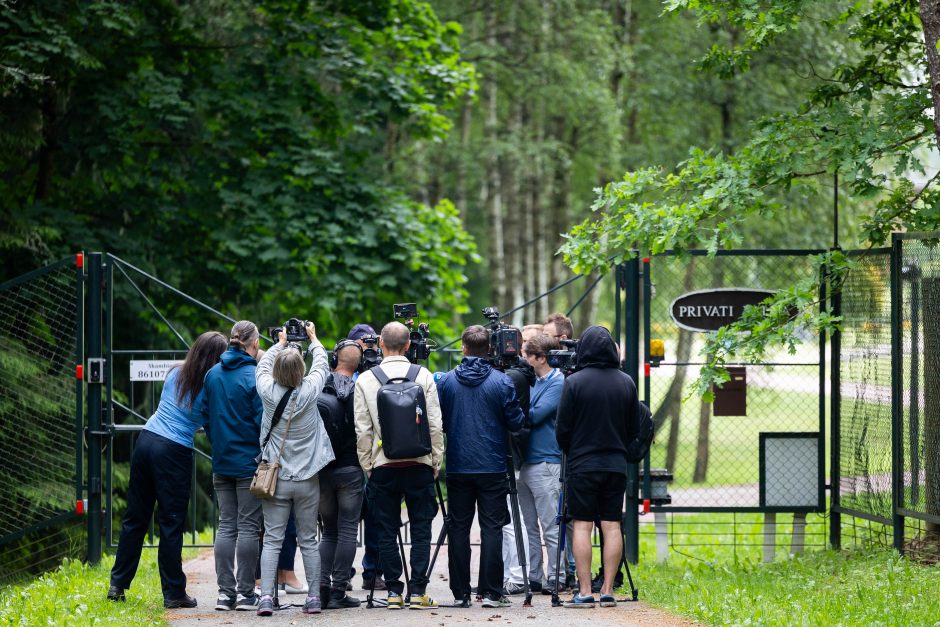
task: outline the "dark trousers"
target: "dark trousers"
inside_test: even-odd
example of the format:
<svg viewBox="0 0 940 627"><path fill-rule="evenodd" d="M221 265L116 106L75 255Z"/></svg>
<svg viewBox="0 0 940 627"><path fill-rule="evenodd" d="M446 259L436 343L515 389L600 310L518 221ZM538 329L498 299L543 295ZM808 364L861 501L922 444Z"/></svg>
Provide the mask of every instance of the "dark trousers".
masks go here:
<svg viewBox="0 0 940 627"><path fill-rule="evenodd" d="M372 513L368 504L370 499L366 496L362 502L363 538L364 551L361 564L362 568L363 584L365 587L366 580L378 576L382 576L383 572L379 564L378 539L378 532L377 527L372 518ZM364 490L364 495L368 495L368 481Z"/></svg>
<svg viewBox="0 0 940 627"><path fill-rule="evenodd" d="M323 525L319 548L321 559L321 569L320 588L331 587L345 594L346 585L350 578L350 570L355 556L358 525L363 497L363 477L361 469L358 465L322 470L319 475L320 479L320 499L319 510Z"/></svg>
<svg viewBox="0 0 940 627"><path fill-rule="evenodd" d="M505 473L456 474L450 471L446 477L450 522L448 528L448 559L450 586L456 600L470 596L470 560L471 556L470 531L475 511L478 517L481 533L479 580L479 594L502 596L503 580L502 529L510 520L506 499L508 492L508 481Z"/></svg>
<svg viewBox="0 0 940 627"><path fill-rule="evenodd" d="M401 524L401 503L404 498L407 510L411 534L411 541L409 589L412 594L424 594L428 581L426 573L430 560L431 524L438 508L435 499L433 471L428 465L421 465L393 468L381 466L373 470L367 489L367 496L370 500L369 506L379 536L378 543L380 563L383 570L388 591L402 594L404 586L400 579L403 571L398 544L398 534Z"/></svg>
<svg viewBox="0 0 940 627"><path fill-rule="evenodd" d="M186 578L182 570L181 555L183 540L183 530L190 494L193 453L191 449L144 429L139 436L132 458L126 510L123 517L121 534L113 568L111 572L111 585L124 589L129 588L138 568L144 539L149 527L155 504L159 505L156 519L159 529L158 562L163 595L166 600L181 599L186 593Z"/></svg>

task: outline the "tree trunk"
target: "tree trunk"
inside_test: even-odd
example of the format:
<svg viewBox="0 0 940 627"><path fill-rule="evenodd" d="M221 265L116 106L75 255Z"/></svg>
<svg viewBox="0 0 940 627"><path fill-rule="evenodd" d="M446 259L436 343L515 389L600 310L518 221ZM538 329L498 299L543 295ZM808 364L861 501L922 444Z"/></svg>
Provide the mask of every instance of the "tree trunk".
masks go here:
<svg viewBox="0 0 940 627"><path fill-rule="evenodd" d="M456 179L456 204L462 223L466 224L467 216L467 164L470 152L470 141L472 125L472 103L470 97L466 97L461 111L460 132L460 154L457 159Z"/></svg>
<svg viewBox="0 0 940 627"><path fill-rule="evenodd" d="M497 303L504 303L506 298L506 281L505 250L503 228L502 184L500 168L500 158L496 147L498 143L498 88L495 76L491 75L484 84L487 113L485 124L485 133L491 154L487 161L487 205L490 218L490 255L491 281L491 301ZM495 50L496 42L497 21L494 10L487 13L487 23L486 27L488 44Z"/></svg>
<svg viewBox="0 0 940 627"><path fill-rule="evenodd" d="M674 469L678 450L679 433L681 421L682 395L689 366L677 366L675 375L660 406L654 413L654 429L657 433L667 420L671 418L668 437L665 466L669 469ZM675 363L687 363L690 357L694 340L693 332L680 328L675 351ZM694 278L695 258L693 256L688 263L683 281L683 293L691 291L694 284Z"/></svg>
<svg viewBox="0 0 940 627"><path fill-rule="evenodd" d="M934 114L933 119L934 131L938 146L940 146L940 55L936 46L940 38L940 3L936 0L920 0L919 5L927 57L927 63L930 80L932 101Z"/></svg>
<svg viewBox="0 0 940 627"><path fill-rule="evenodd" d="M940 335L925 318L926 326L924 337L924 389L923 446L925 481L925 510L928 515L940 516L940 395L933 391L940 389ZM922 303L924 312L936 311L940 304L940 278L924 278L922 283L923 293ZM940 540L940 525L933 523L926 523L927 534L933 542ZM911 398L910 403L918 403L918 398Z"/></svg>
<svg viewBox="0 0 940 627"><path fill-rule="evenodd" d="M700 407L695 468L692 481L695 483L703 483L706 479L707 475L709 452L709 434L711 410L711 406L709 403L701 402Z"/></svg>
<svg viewBox="0 0 940 627"><path fill-rule="evenodd" d="M36 180L35 197L36 201L44 201L49 197L53 176L53 155L57 148L57 126L58 118L57 91L54 83L50 81L45 84L45 92L41 107L43 141L39 151L37 176Z"/></svg>

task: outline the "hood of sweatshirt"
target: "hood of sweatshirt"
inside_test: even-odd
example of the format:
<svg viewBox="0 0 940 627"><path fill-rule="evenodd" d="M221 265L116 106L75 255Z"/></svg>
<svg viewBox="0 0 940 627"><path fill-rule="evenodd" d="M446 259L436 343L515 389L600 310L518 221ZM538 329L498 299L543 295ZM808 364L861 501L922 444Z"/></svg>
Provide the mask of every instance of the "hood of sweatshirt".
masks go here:
<svg viewBox="0 0 940 627"><path fill-rule="evenodd" d="M606 328L599 326L590 326L581 336L577 348L577 369L589 367L600 368L619 368L619 353L617 346L610 333Z"/></svg>
<svg viewBox="0 0 940 627"><path fill-rule="evenodd" d="M354 396L355 386L355 382L351 377L335 372L331 373L331 380L332 386L335 391L337 398L341 401Z"/></svg>
<svg viewBox="0 0 940 627"><path fill-rule="evenodd" d="M475 387L481 384L488 376L493 368L492 364L484 358L467 356L463 358L462 363L455 369L455 375L459 382L466 386Z"/></svg>
<svg viewBox="0 0 940 627"><path fill-rule="evenodd" d="M228 370L234 370L246 366L257 366L257 360L240 349L235 347L230 347L221 355L220 360L223 369Z"/></svg>

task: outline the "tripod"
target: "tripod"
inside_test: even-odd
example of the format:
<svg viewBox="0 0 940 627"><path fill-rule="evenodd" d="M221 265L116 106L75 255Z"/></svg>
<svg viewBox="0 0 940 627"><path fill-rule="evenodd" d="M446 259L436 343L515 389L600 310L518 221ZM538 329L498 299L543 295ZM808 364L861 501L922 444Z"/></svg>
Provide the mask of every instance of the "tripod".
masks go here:
<svg viewBox="0 0 940 627"><path fill-rule="evenodd" d="M397 531L397 536L400 555L402 563L402 575L404 578L406 587L405 592L404 599L410 598L410 583L401 529L406 523L401 522ZM377 577L373 576L370 587L369 594L367 598L366 605L366 609L373 609L379 607L387 607L387 601L382 599L378 600L374 599L375 585L375 581Z"/></svg>
<svg viewBox="0 0 940 627"><path fill-rule="evenodd" d="M443 516L443 525L438 538L435 549L427 570L426 576L429 581L440 550L443 545L447 535L450 521L446 509L442 491L439 479L435 478L435 483L436 491L440 508Z"/></svg>
<svg viewBox="0 0 940 627"><path fill-rule="evenodd" d="M521 519L518 497L518 493L515 475L515 468L511 441L507 441L507 474L510 488L509 492L513 527L518 557L523 574L523 580L524 598L523 607L532 607L532 595L529 584L529 578L527 562L522 538Z"/></svg>
<svg viewBox="0 0 940 627"><path fill-rule="evenodd" d="M555 523L559 525L559 540L556 550L555 584L552 593L551 606L560 608L563 604L560 600L559 595L561 555L565 544L568 518L567 507L567 460L563 452L560 473L561 490L559 496L558 515ZM618 599L622 602L638 600L638 590L634 584L630 568L626 556L625 548L626 544L624 536L624 516L621 516L620 525L620 530L622 545L621 557L618 566L618 571L621 566L625 569L631 592L632 599Z"/></svg>

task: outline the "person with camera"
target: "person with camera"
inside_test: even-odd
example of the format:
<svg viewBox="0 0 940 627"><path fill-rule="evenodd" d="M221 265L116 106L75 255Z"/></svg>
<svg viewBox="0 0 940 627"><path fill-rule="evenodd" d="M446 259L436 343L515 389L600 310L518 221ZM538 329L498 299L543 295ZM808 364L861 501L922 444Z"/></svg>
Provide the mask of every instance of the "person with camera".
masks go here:
<svg viewBox="0 0 940 627"><path fill-rule="evenodd" d="M111 573L107 599L113 601L126 601L125 590L129 588L138 568L145 535L149 530L155 504L159 505L156 518L160 531L158 559L165 608L192 608L197 606L197 600L186 593L186 577L182 569L183 528L190 495L195 433L202 425L192 410L203 390L205 374L219 361L228 344L220 332L205 332L198 337L188 352L182 365L172 368L167 375L156 411L147 422L136 443L131 462L127 499L117 551Z"/></svg>
<svg viewBox="0 0 940 627"><path fill-rule="evenodd" d="M404 584L400 580L403 567L396 543L401 523L401 503L403 498L407 508L412 540L409 607L416 610L436 608L437 604L426 592L428 581L426 572L430 562L431 524L437 510L434 483L441 466L444 448L440 405L432 374L426 368L411 364L405 355L410 347L410 331L404 324L394 321L384 326L379 339L384 356L380 365L359 375L355 387L355 411L358 457L361 466L369 478L365 491L371 518L378 532L379 560L384 570L388 610L402 609ZM401 394L385 393L391 385L400 386ZM396 397L403 404L395 404Z"/></svg>
<svg viewBox="0 0 940 627"><path fill-rule="evenodd" d="M450 523L449 528L449 579L455 607L470 607L470 527L476 510L481 530L482 542L480 554L479 589L485 607L505 607L511 603L502 593L503 562L502 549L502 529L510 520L506 499L508 484L506 460L507 432L516 433L522 429L525 420L510 377L494 368L487 358L490 346L489 330L479 325L472 325L464 330L461 338L464 357L459 366L443 375L438 382L447 443L447 480Z"/></svg>
<svg viewBox="0 0 940 627"><path fill-rule="evenodd" d="M557 506L560 489L560 475L561 453L555 438L555 420L564 380L562 372L548 363L550 351L559 349L559 342L552 336L541 334L524 342L523 352L528 363L534 370L536 378L530 393L529 425L530 430L524 453L524 463L520 472L519 499L530 545L529 579L532 589L548 593L554 590L557 567L555 561L558 538L558 527L556 523ZM548 578L544 574L542 558L542 538L548 554Z"/></svg>
<svg viewBox="0 0 940 627"><path fill-rule="evenodd" d="M259 539L262 526L261 500L250 493L249 489L257 464L255 460L260 452L259 437L263 411L261 400L256 390L255 375L258 357L264 354L259 347L259 331L254 323L243 320L235 323L231 329L228 348L205 376L203 391L194 406L194 415L204 425L212 447L213 487L219 509L219 521L214 546L215 565L219 595L214 609L224 611L235 609L255 610L259 601L255 593L255 572L259 555Z"/></svg>
<svg viewBox="0 0 940 627"><path fill-rule="evenodd" d="M256 385L263 404L264 412L261 428L262 456L263 461L279 463L275 494L262 502L265 532L261 562L261 596L257 612L260 617L273 615L276 574L286 526L292 507L296 518L297 535L309 591L303 609L306 614L319 613L322 608L318 590L320 578L320 557L317 544L317 521L319 505L319 471L335 458L317 406L317 398L322 391L329 373L326 350L317 338L314 323L304 322L303 329L309 342L308 352L312 355L311 367L306 376L304 358L298 345L288 345L286 329L279 329L278 343L265 353L256 369ZM279 420L274 421L275 414L279 414Z"/></svg>
<svg viewBox="0 0 940 627"><path fill-rule="evenodd" d="M364 550L361 564L362 570L362 590L386 590L382 569L378 566L377 526L372 522L368 508L368 499L364 498L362 503L363 539ZM347 335L347 339L354 341L358 344L363 352L360 364L357 368L357 373L352 376L355 381L359 372L365 363L380 362L377 344L378 340L371 341L377 337L373 328L369 324L360 323L353 326ZM363 338L371 340L366 342Z"/></svg>
<svg viewBox="0 0 940 627"><path fill-rule="evenodd" d="M583 334L578 345L576 371L565 379L557 414L556 439L567 460L566 481L568 512L573 522L572 544L577 568L579 590L565 607L594 607L595 603L591 590L591 531L596 516L599 520L606 541L602 555L605 578L600 590L600 605L605 608L617 605L611 590L615 574L619 569L623 542L620 525L625 489L628 444L635 440L638 431L639 399L634 381L619 369L619 351L608 330L599 326L591 326Z"/></svg>
<svg viewBox="0 0 940 627"><path fill-rule="evenodd" d="M363 497L363 474L359 464L356 441L354 403L355 375L362 356L362 349L355 341L346 339L338 342L329 361L332 368L323 392L318 398L318 407L336 458L320 472L320 514L322 521L322 533L319 545L321 561L320 594L326 609L338 609L358 607L362 601L346 594L356 550L357 534Z"/></svg>

